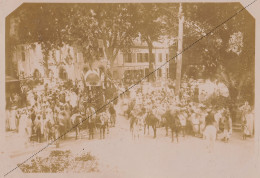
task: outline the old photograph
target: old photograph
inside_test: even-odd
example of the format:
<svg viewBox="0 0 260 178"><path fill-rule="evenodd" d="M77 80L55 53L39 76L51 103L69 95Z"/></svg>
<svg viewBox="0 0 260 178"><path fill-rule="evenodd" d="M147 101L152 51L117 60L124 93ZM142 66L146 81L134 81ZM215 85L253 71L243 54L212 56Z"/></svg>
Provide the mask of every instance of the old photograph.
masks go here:
<svg viewBox="0 0 260 178"><path fill-rule="evenodd" d="M86 177L127 177L131 178L186 177L210 178L215 177L258 177L255 172L255 54L256 20L247 9L252 3L245 6L238 2L220 3L198 2L150 3L23 3L5 18L5 60L5 79L5 94L2 98L5 109L4 124L5 140L4 149L14 166L2 174L6 177L14 175L33 173L41 174L48 173L79 173Z"/></svg>

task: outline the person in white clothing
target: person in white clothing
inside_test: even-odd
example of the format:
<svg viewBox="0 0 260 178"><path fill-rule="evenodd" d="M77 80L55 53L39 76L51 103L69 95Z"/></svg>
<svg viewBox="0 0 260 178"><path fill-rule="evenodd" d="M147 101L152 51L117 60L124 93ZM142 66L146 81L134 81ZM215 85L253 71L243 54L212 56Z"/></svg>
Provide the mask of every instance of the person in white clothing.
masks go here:
<svg viewBox="0 0 260 178"><path fill-rule="evenodd" d="M204 134L205 138L206 138L207 146L208 151L210 152L214 151L214 149L216 137L217 130L215 126L214 125L214 118L213 114L208 114L206 120L207 118L207 122L208 121L203 134Z"/></svg>

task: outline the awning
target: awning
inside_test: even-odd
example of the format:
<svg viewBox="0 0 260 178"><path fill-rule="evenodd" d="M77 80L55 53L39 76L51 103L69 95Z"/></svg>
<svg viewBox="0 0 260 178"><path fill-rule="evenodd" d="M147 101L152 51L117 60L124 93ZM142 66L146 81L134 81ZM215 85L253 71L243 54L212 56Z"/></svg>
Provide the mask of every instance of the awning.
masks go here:
<svg viewBox="0 0 260 178"><path fill-rule="evenodd" d="M5 79L6 84L7 83L12 82L19 82L19 80L11 76L7 76L6 74Z"/></svg>

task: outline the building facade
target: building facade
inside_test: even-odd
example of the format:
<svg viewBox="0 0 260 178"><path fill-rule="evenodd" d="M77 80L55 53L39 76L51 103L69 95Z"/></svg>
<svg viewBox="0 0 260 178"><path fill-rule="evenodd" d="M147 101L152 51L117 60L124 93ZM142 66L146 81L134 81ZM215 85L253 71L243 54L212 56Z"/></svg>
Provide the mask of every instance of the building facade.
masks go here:
<svg viewBox="0 0 260 178"><path fill-rule="evenodd" d="M143 44L141 45L136 45L131 48L129 53L119 52L116 58L112 69L113 75L116 78L120 78L129 76L129 77L133 78L137 77L137 75L140 77L144 77L148 75L149 73L149 50L147 45ZM169 76L169 64L165 62L169 60L169 49L168 47L158 46L154 46L153 50L152 50L154 62L155 65L152 67L159 70L156 70L155 75L157 80L167 79Z"/></svg>
<svg viewBox="0 0 260 178"><path fill-rule="evenodd" d="M49 52L48 60L45 60L40 44L35 44L33 45L21 45L17 46L12 56L12 61L17 67L18 76L21 78L40 77L47 78L55 78L75 80L81 80L83 75L85 74L90 67L89 64L84 61L83 53L76 48L66 45L58 50L53 50ZM148 75L149 71L149 60L148 56L149 52L148 47L144 45L136 45L131 48L129 53L125 53L121 51L119 51L117 56L111 69L112 74L115 79L121 79L125 76L133 77L134 78L137 73L140 78ZM169 65L168 63L161 67L168 59L169 53L169 49L166 47L162 47L154 46L153 53L155 64L154 69L160 68L156 71L155 75L157 80L167 79L169 76ZM98 67L103 66L109 66L109 62L105 59L105 55L101 55L99 61L92 64L92 66ZM48 76L47 73L45 61L47 61L48 65Z"/></svg>

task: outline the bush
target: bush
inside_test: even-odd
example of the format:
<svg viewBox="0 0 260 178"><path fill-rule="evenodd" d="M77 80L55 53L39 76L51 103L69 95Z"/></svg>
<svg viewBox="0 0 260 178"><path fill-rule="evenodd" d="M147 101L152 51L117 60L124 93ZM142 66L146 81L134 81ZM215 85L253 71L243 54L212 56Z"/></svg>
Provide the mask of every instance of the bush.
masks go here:
<svg viewBox="0 0 260 178"><path fill-rule="evenodd" d="M89 153L78 156L74 158L70 151L64 151L56 150L50 152L49 156L42 158L44 157L38 157L38 156L30 161L29 163L20 165L20 169L25 173L52 173L71 172L82 172L97 172L98 170L98 165L95 157Z"/></svg>

